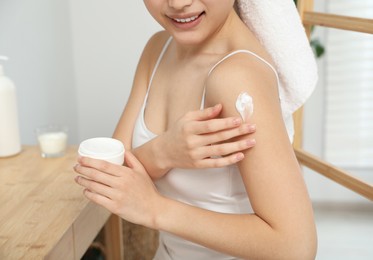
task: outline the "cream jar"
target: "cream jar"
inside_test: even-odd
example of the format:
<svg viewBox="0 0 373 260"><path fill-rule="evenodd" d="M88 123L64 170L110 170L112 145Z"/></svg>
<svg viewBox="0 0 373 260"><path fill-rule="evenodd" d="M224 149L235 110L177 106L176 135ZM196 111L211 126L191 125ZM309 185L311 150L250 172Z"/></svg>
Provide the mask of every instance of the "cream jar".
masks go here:
<svg viewBox="0 0 373 260"><path fill-rule="evenodd" d="M122 165L124 162L125 149L123 143L117 139L105 137L98 137L94 138L88 139L82 142L79 146L78 152L80 156L103 160L107 161L114 164Z"/></svg>

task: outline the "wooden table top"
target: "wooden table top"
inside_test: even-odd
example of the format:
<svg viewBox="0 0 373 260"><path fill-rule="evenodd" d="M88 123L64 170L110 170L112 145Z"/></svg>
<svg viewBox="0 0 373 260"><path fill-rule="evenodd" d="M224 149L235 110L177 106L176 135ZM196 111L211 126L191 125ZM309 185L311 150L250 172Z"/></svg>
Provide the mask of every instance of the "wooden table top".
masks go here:
<svg viewBox="0 0 373 260"><path fill-rule="evenodd" d="M72 168L76 163L77 151L76 147L69 147L65 156L58 158L41 158L38 146L25 146L20 154L7 158L0 158L0 259L42 259L49 254L52 249L66 237L71 237L72 225L87 207L91 204L82 194L82 188L74 182L75 173ZM74 247L68 252L64 252L63 259L74 259ZM66 238L67 247L73 247L74 239ZM55 257L46 257L55 259Z"/></svg>

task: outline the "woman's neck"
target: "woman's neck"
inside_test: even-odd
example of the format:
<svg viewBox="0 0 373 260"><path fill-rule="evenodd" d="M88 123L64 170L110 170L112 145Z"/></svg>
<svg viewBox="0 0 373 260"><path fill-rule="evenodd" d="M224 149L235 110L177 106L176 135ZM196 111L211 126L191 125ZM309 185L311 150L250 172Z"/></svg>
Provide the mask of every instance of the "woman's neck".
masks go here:
<svg viewBox="0 0 373 260"><path fill-rule="evenodd" d="M197 44L193 45L185 45L181 44L176 41L173 42L177 59L182 60L187 60L193 57L206 54L222 54L231 50L239 37L243 29L247 31L247 27L243 23L233 8L223 25L201 42Z"/></svg>

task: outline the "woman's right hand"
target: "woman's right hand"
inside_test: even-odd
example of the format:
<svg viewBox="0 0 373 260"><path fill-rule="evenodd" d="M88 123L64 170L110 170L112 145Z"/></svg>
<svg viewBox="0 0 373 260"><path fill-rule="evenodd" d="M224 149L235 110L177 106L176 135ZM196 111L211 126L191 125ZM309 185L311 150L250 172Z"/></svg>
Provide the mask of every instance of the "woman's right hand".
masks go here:
<svg viewBox="0 0 373 260"><path fill-rule="evenodd" d="M219 118L218 117L222 110L222 105L218 105L201 110L193 111L187 113L182 117L169 129L164 134L160 136L160 145L158 148L164 165L166 169L179 168L205 168L222 167L236 163L244 158L243 151L247 150L255 145L255 140L249 137L245 138L237 138L255 132L255 125L244 124L239 117Z"/></svg>

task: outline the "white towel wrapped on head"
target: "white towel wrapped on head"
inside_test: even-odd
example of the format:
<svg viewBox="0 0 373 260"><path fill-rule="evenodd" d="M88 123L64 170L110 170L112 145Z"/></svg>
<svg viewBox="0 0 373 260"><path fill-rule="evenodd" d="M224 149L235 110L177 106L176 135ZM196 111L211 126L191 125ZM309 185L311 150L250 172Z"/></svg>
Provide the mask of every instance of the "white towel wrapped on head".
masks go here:
<svg viewBox="0 0 373 260"><path fill-rule="evenodd" d="M283 115L287 117L297 110L301 106L311 94L315 87L318 78L317 71L317 67L313 53L293 0L237 0L237 4L239 15L243 21L256 36L263 46L271 56L279 76L280 82L279 90Z"/></svg>

